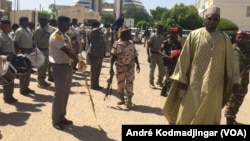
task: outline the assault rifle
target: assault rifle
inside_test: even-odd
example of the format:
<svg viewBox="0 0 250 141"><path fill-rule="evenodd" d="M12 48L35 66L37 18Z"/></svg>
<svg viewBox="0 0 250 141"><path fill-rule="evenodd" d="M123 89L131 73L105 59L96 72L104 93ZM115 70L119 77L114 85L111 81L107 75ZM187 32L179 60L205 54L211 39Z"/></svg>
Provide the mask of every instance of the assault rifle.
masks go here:
<svg viewBox="0 0 250 141"><path fill-rule="evenodd" d="M110 77L107 81L108 85L107 83L106 93L104 99L105 100L108 96L112 94L112 86L111 86L114 74L114 72L110 72Z"/></svg>

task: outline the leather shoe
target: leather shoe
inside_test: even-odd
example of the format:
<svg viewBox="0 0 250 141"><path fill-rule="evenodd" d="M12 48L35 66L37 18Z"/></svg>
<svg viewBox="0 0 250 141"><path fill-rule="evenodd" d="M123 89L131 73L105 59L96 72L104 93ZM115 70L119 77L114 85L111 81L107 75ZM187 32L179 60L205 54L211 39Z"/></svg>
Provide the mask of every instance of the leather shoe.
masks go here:
<svg viewBox="0 0 250 141"><path fill-rule="evenodd" d="M53 123L53 127L58 130L64 130L64 128L63 124L59 123L55 123L54 125Z"/></svg>
<svg viewBox="0 0 250 141"><path fill-rule="evenodd" d="M13 98L8 99L4 99L4 102L9 104L12 103L19 101L13 97Z"/></svg>
<svg viewBox="0 0 250 141"><path fill-rule="evenodd" d="M26 90L22 91L20 91L21 95L27 96L28 94L29 96L29 92Z"/></svg>
<svg viewBox="0 0 250 141"><path fill-rule="evenodd" d="M164 97L167 97L168 93L164 93L162 91L160 95Z"/></svg>
<svg viewBox="0 0 250 141"><path fill-rule="evenodd" d="M51 76L50 78L49 76L48 81L53 82L54 82L54 80Z"/></svg>
<svg viewBox="0 0 250 141"><path fill-rule="evenodd" d="M29 93L35 93L35 91L30 89L29 87L26 91Z"/></svg>
<svg viewBox="0 0 250 141"><path fill-rule="evenodd" d="M91 89L95 90L99 90L104 88L100 86L95 86L97 87L91 87Z"/></svg>
<svg viewBox="0 0 250 141"><path fill-rule="evenodd" d="M65 119L61 121L60 124L73 124L73 121L66 119Z"/></svg>

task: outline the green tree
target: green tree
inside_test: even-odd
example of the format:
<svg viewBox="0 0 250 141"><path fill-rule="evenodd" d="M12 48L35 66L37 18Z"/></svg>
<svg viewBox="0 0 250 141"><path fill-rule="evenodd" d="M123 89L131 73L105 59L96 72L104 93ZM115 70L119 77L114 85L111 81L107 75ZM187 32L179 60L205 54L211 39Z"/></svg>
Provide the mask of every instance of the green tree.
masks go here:
<svg viewBox="0 0 250 141"><path fill-rule="evenodd" d="M55 4L51 4L50 3L49 8L51 11L52 12L57 13L56 5Z"/></svg>
<svg viewBox="0 0 250 141"><path fill-rule="evenodd" d="M51 11L51 15L53 15L54 19L56 17L57 13L56 5L55 4L51 4L50 3L49 8Z"/></svg>
<svg viewBox="0 0 250 141"><path fill-rule="evenodd" d="M155 10L151 9L150 10L151 15L153 19L153 20L158 21L162 20L161 19L162 14L167 11L169 10L166 8L158 7L157 6Z"/></svg>
<svg viewBox="0 0 250 141"><path fill-rule="evenodd" d="M193 5L187 6L186 6L183 4L177 4L171 9L166 11L162 14L160 23L168 27L173 26L180 26L184 29L187 29L192 30L203 26L203 22L202 18L198 15L198 11L197 10Z"/></svg>
<svg viewBox="0 0 250 141"><path fill-rule="evenodd" d="M126 11L125 16L125 18L133 18L134 20L135 25L138 24L136 23L140 21L144 21L148 22L153 21L150 19L152 19L144 8L137 7L133 4L128 4L130 5L126 5L123 9L123 11Z"/></svg>
<svg viewBox="0 0 250 141"><path fill-rule="evenodd" d="M110 14L101 14L101 22L105 24L112 24L114 21L114 16Z"/></svg>
<svg viewBox="0 0 250 141"><path fill-rule="evenodd" d="M233 22L230 20L225 18L221 18L218 26L218 29L225 31L237 31L238 30L238 26Z"/></svg>
<svg viewBox="0 0 250 141"><path fill-rule="evenodd" d="M150 25L148 22L144 21L141 21L137 22L136 26L137 28L141 28L141 26L144 30L147 26L148 28Z"/></svg>
<svg viewBox="0 0 250 141"><path fill-rule="evenodd" d="M50 17L50 13L47 11L38 11L38 19L41 17L45 17L49 19Z"/></svg>
<svg viewBox="0 0 250 141"><path fill-rule="evenodd" d="M235 41L235 35L236 37L235 32L239 29L238 27L235 23L228 19L224 18L220 18L220 22L218 26L218 30L219 29L225 32L229 35L230 38L232 43L236 42Z"/></svg>

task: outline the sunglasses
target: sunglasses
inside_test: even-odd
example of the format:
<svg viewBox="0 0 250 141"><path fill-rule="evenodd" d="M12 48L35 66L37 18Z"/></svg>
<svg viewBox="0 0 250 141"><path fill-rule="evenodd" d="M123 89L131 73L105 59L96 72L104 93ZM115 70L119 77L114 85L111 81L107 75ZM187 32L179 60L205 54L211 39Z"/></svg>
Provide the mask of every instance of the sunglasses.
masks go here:
<svg viewBox="0 0 250 141"><path fill-rule="evenodd" d="M216 22L220 19L217 18L207 18L207 20Z"/></svg>

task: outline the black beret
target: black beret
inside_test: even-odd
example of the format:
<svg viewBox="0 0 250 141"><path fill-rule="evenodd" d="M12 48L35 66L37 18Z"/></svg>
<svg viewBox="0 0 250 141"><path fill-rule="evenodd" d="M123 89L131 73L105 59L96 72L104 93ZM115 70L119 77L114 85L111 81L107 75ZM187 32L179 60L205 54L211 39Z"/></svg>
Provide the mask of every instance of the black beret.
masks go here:
<svg viewBox="0 0 250 141"><path fill-rule="evenodd" d="M40 16L39 21L47 21L49 20L45 17L41 17Z"/></svg>
<svg viewBox="0 0 250 141"><path fill-rule="evenodd" d="M100 27L101 23L97 21L96 21L92 24L92 28L95 28Z"/></svg>
<svg viewBox="0 0 250 141"><path fill-rule="evenodd" d="M19 22L26 21L28 21L28 17L20 17L19 20Z"/></svg>
<svg viewBox="0 0 250 141"><path fill-rule="evenodd" d="M6 19L1 19L1 24L11 24L11 21Z"/></svg>
<svg viewBox="0 0 250 141"><path fill-rule="evenodd" d="M58 18L58 22L70 22L70 18L65 16L59 16Z"/></svg>
<svg viewBox="0 0 250 141"><path fill-rule="evenodd" d="M71 20L76 22L79 21L75 18L74 18Z"/></svg>

